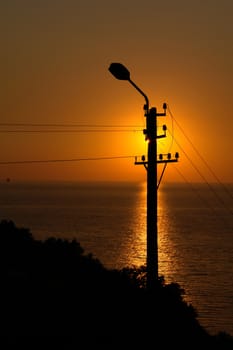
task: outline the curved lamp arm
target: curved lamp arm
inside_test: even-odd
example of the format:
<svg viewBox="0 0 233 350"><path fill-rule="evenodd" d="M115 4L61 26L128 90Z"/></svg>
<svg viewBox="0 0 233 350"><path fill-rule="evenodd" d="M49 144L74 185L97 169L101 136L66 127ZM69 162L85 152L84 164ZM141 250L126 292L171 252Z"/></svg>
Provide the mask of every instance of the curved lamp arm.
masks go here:
<svg viewBox="0 0 233 350"><path fill-rule="evenodd" d="M149 111L149 100L146 94L130 79L130 73L126 67L120 63L111 63L109 67L109 70L114 77L120 80L125 80L129 82L145 99L146 103L145 105L146 115L148 115Z"/></svg>

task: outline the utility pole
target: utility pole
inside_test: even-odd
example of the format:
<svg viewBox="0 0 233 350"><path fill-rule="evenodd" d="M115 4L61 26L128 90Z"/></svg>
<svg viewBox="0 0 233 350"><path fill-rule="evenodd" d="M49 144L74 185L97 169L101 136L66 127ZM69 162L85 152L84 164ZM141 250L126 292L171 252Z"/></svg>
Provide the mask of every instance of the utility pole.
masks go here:
<svg viewBox="0 0 233 350"><path fill-rule="evenodd" d="M155 107L150 108L145 114L146 120L146 129L143 131L148 142L147 161L145 156L142 156L142 160L140 161L135 160L135 164L138 165L143 164L147 171L147 289L154 289L158 280L159 275L158 262L158 179L157 164L160 163L177 162L179 156L176 152L174 159L169 152L164 160L164 155L160 154L158 158L157 153L157 139L160 138L166 137L166 125L163 126L164 133L160 135L157 135L157 117L161 117L166 116L166 104L163 104L164 112L158 113Z"/></svg>
<svg viewBox="0 0 233 350"><path fill-rule="evenodd" d="M109 68L109 70L117 79L126 80L132 84L145 99L145 103L144 108L146 120L146 128L143 132L148 142L147 159L143 155L140 161L135 160L135 165L144 165L147 171L147 255L146 259L147 279L147 289L151 290L155 288L157 284L159 275L158 268L158 184L157 163L177 162L179 156L176 151L174 159L169 152L165 160L163 154L157 155L157 139L166 136L166 125L163 126L164 134L160 135L157 135L157 116L161 117L166 116L166 110L167 106L164 102L163 107L163 113L157 113L157 109L155 107L149 108L149 99L145 94L130 78L130 74L126 67L119 63L112 63Z"/></svg>

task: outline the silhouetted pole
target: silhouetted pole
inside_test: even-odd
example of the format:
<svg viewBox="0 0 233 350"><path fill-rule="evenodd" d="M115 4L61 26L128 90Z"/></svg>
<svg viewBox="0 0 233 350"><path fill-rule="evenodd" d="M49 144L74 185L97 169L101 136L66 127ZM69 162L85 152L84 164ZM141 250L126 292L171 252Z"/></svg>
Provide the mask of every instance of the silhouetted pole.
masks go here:
<svg viewBox="0 0 233 350"><path fill-rule="evenodd" d="M146 118L147 122L147 127L145 131L148 141L148 150L147 173L147 287L151 290L155 285L155 284L158 279L158 244L157 239L158 235L157 204L157 136L156 117L157 115L156 108L151 108Z"/></svg>
<svg viewBox="0 0 233 350"><path fill-rule="evenodd" d="M163 105L164 111L163 113L157 113L157 109L154 107L148 110L146 117L146 128L144 132L148 141L148 148L147 161L139 162L135 161L135 164L142 164L146 167L147 171L147 286L149 290L155 288L158 278L159 274L158 270L158 187L157 164L158 163L157 156L157 138L165 137L165 134L157 136L157 116L166 116L166 104ZM158 162L167 162L167 160L161 160Z"/></svg>
<svg viewBox="0 0 233 350"><path fill-rule="evenodd" d="M158 136L157 133L157 116L166 116L166 104L163 105L164 111L163 113L157 113L156 108L149 108L149 99L145 94L130 78L130 72L121 63L112 63L109 68L109 70L113 75L115 77L120 80L127 80L138 92L144 96L146 103L144 106L146 121L146 129L143 131L146 136L146 140L148 140L148 147L147 162L144 156L142 156L142 161L135 160L135 164L143 164L147 171L147 255L146 259L147 277L147 288L151 290L155 288L158 280L158 202L157 189L158 185L157 174L157 163L165 163L175 161L178 159L178 153L176 153L176 159L171 159L171 154L168 154L168 160L163 160L163 155L160 155L160 160L157 160L157 138L165 137L166 134ZM165 126L163 130L166 130Z"/></svg>

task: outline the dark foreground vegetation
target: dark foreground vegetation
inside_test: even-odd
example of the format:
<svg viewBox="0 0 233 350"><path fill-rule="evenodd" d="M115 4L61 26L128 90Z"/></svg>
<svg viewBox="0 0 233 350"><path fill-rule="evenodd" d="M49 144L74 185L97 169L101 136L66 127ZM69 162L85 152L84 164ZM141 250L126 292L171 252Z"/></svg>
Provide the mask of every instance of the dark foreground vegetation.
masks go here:
<svg viewBox="0 0 233 350"><path fill-rule="evenodd" d="M183 299L184 291L176 283L166 284L162 277L158 280L158 285L155 291L151 292L147 290L145 284L146 276L145 267L135 268L127 268L120 270L108 270L100 262L91 255L85 255L84 251L78 242L52 238L42 241L35 240L28 229L16 227L13 221L2 220L0 224L1 306L0 310L1 324L0 349L17 348L30 349L122 349L169 349L173 348L188 349L233 349L233 338L225 332L212 336L198 323L196 310Z"/></svg>

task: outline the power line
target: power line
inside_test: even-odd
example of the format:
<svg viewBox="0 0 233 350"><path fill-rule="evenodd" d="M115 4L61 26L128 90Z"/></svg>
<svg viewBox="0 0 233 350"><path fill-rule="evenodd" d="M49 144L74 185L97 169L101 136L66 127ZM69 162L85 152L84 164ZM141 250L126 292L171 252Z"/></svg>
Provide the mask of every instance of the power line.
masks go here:
<svg viewBox="0 0 233 350"><path fill-rule="evenodd" d="M89 161L108 160L114 159L118 159L135 158L135 156L129 155L127 156L115 156L97 157L78 158L64 159L59 159L41 160L31 160L13 161L0 161L0 165L5 165L24 164L43 163L49 163L68 162Z"/></svg>
<svg viewBox="0 0 233 350"><path fill-rule="evenodd" d="M138 125L120 124L112 125L114 124L90 124L68 123L0 123L0 133L81 133L104 132L141 132L142 127ZM65 127L67 129L61 129Z"/></svg>
<svg viewBox="0 0 233 350"><path fill-rule="evenodd" d="M24 129L8 130L10 129L2 130L0 128L0 133L82 133L101 132L106 132L110 133L118 132L141 132L141 128L139 131L138 129L132 130L119 129L115 130L104 130L97 129L99 130L87 129L77 130L75 129L71 130L47 129L41 130L43 129L31 130L33 129L28 130Z"/></svg>
<svg viewBox="0 0 233 350"><path fill-rule="evenodd" d="M0 126L21 127L75 127L80 128L84 127L96 128L113 128L117 127L118 128L130 127L134 127L138 128L142 126L140 125L133 125L115 124L117 125L111 124L88 124L70 123L0 123Z"/></svg>
<svg viewBox="0 0 233 350"><path fill-rule="evenodd" d="M227 194L228 195L233 199L233 196L226 186L224 185L215 173L211 168L207 162L197 149L193 143L187 135L174 117L168 105L168 111L171 116L172 120L174 120L177 125L186 139L190 144L196 153L202 161L206 167L215 179L222 187ZM172 130L172 139L174 139L173 132Z"/></svg>
<svg viewBox="0 0 233 350"><path fill-rule="evenodd" d="M232 216L233 214L231 208L227 207L225 203L221 197L220 197L216 191L207 180L205 177L194 163L175 138L174 135L173 135L170 133L173 139L181 150L182 150L184 154L189 161L193 167L204 181L207 185L210 190L215 196L217 200L221 203L223 207L229 211ZM185 134L182 128L180 126L180 129L188 141L197 153L206 166L207 166L209 170L210 168L207 164L207 163L194 146L192 142L190 140ZM227 190L227 188L223 186L223 185L217 177L215 176L216 179L218 179L219 184L222 185L222 186L226 192L226 193L232 197L231 193ZM174 120L176 121L175 119L172 115L169 109L169 112ZM215 175L213 171L211 171L212 175ZM177 124L178 126L178 123L176 122ZM168 132L170 132L169 129Z"/></svg>
<svg viewBox="0 0 233 350"><path fill-rule="evenodd" d="M183 152L186 157L189 161L193 167L204 181L207 185L210 190L215 196L219 202L220 203L221 203L223 207L229 211L232 216L233 214L233 213L231 209L227 207L226 207L225 203L222 199L218 194L216 191L207 180L205 177L194 163L190 158L188 155L177 141L174 137L174 140L178 146Z"/></svg>

